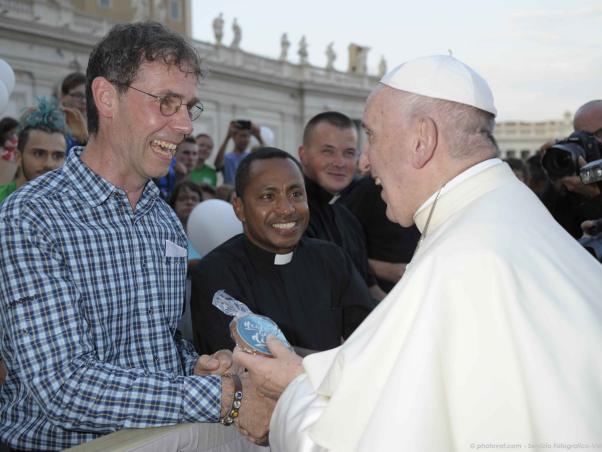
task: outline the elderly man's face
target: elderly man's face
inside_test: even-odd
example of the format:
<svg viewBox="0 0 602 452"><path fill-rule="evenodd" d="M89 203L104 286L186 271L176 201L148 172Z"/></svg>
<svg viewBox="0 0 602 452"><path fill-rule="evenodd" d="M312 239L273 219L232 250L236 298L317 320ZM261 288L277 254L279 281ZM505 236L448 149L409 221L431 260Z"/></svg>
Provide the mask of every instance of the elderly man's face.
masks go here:
<svg viewBox="0 0 602 452"><path fill-rule="evenodd" d="M263 160L257 160L252 163L250 170L250 180L241 198L234 198L234 208L239 219L243 222L245 235L253 243L263 249L275 253L282 254L290 252L297 245L309 222L309 213L303 177L302 173L294 162L287 158L274 158Z"/></svg>
<svg viewBox="0 0 602 452"><path fill-rule="evenodd" d="M319 122L313 129L308 143L300 148L299 154L306 176L315 182L325 190L333 194L338 193L344 189L352 182L358 157L357 144L357 134L355 128L339 128L327 122Z"/></svg>
<svg viewBox="0 0 602 452"><path fill-rule="evenodd" d="M411 163L411 149L413 137L407 122L403 117L400 105L400 95L390 88L384 87L376 90L368 99L363 118L363 124L368 140L368 145L364 152L370 166L372 175L383 187L381 196L387 204L387 218L406 227L413 225L413 215L417 207L413 197L413 182L416 178L414 169Z"/></svg>

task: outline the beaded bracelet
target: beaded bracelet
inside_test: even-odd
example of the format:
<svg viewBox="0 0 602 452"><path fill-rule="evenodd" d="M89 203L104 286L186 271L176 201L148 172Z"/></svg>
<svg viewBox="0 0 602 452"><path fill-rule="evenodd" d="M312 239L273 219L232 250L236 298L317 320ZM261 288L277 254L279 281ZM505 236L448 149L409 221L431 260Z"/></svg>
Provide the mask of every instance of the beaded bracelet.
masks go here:
<svg viewBox="0 0 602 452"><path fill-rule="evenodd" d="M240 409L243 396L242 384L239 376L235 374L226 374L222 377L231 377L234 384L234 391L232 405L228 413L218 421L223 425L227 426L231 425L234 421L239 415L239 411Z"/></svg>

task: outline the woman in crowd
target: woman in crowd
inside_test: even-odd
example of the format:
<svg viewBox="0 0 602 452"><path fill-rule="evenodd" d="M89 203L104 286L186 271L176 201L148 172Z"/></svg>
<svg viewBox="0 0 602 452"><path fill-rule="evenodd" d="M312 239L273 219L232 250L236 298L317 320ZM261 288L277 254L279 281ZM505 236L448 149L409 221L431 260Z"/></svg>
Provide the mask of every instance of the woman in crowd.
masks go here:
<svg viewBox="0 0 602 452"><path fill-rule="evenodd" d="M181 222L185 231L186 229L188 219L192 211L203 199L203 194L200 186L193 182L185 180L175 186L171 196L169 204L174 210ZM189 239L188 242L188 260L190 261L200 259L201 257L193 247Z"/></svg>

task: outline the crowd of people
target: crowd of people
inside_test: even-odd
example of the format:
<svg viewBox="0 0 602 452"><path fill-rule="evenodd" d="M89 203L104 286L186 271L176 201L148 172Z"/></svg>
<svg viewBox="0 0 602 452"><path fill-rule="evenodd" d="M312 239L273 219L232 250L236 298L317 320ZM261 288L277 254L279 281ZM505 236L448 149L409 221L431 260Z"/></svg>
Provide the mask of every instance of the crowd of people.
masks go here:
<svg viewBox="0 0 602 452"><path fill-rule="evenodd" d="M156 23L118 24L92 49L86 74L72 73L62 81L56 99L41 98L18 119L0 119L2 159L15 162L19 170L0 189L0 440L14 450L61 450L118 430L191 423L201 451L220 444L230 450L260 450L269 443L276 451L361 450L468 450L470 444L602 441L600 352L602 267L577 241L602 214L601 190L572 174L551 180L540 158L500 160L494 133L496 110L488 83L469 67L451 56L424 57L402 64L385 75L368 99L362 124L368 144L360 150L356 124L341 111L320 112L305 123L298 149L267 147L258 122L233 118L215 155L213 136L192 131L204 108L199 100L200 60L193 46L179 35ZM246 353L231 334L232 317L217 309L212 298L222 289L254 312L276 321L292 348L267 337L271 357ZM188 221L195 207L212 198L231 204L243 231L202 256L188 237ZM589 133L602 143L602 100L581 106L574 118L575 131ZM184 338L178 326L183 314L191 319L192 333ZM235 423L238 429L218 434L216 429Z"/></svg>

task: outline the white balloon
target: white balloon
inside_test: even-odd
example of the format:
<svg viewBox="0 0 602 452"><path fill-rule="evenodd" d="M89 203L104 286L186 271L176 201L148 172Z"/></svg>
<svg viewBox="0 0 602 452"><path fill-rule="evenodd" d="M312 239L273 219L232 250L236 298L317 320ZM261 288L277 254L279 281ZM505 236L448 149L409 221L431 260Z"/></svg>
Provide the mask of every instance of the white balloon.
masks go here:
<svg viewBox="0 0 602 452"><path fill-rule="evenodd" d="M260 134L263 140L265 146L274 146L274 144L275 138L274 133L269 127L265 126L261 126L260 129Z"/></svg>
<svg viewBox="0 0 602 452"><path fill-rule="evenodd" d="M9 95L11 94L14 88L15 82L15 75L13 70L9 64L4 60L0 58L0 81L4 83Z"/></svg>
<svg viewBox="0 0 602 452"><path fill-rule="evenodd" d="M211 199L198 204L192 211L187 222L187 231L188 237L196 251L203 257L212 250L232 237L243 232L242 224L236 216L232 205L222 200Z"/></svg>
<svg viewBox="0 0 602 452"><path fill-rule="evenodd" d="M8 90L5 84L1 81L0 82L0 116L5 111L8 106L9 94Z"/></svg>

